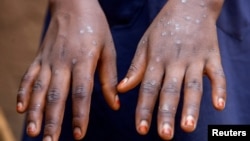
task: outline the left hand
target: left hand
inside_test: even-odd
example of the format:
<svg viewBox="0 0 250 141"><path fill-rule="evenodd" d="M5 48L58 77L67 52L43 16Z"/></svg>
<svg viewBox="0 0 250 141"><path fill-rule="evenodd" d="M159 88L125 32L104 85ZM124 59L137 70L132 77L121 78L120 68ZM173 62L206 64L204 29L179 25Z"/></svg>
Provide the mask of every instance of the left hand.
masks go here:
<svg viewBox="0 0 250 141"><path fill-rule="evenodd" d="M143 135L147 133L151 123L154 106L159 95L158 121L157 122L159 135L164 139L168 140L173 138L174 132L174 128L175 116L180 97L181 87L184 82L184 100L181 123L182 129L187 132L191 132L195 130L199 114L200 104L202 96L202 81L204 73L211 79L213 105L218 110L223 110L225 106L226 96L226 82L221 62L216 29L216 21L224 0L214 0L210 1L206 0L191 0L185 1L169 0L154 20L142 38L139 44L134 58L126 77L118 84L118 92L125 92L133 88L141 82L138 103L136 110L136 127L138 132Z"/></svg>

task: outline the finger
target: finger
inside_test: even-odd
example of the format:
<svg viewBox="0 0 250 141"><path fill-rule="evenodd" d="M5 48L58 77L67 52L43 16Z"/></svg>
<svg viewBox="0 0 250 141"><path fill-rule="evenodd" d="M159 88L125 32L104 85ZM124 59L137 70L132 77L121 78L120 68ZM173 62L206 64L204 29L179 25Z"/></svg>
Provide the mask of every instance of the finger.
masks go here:
<svg viewBox="0 0 250 141"><path fill-rule="evenodd" d="M197 122L199 115L200 104L202 96L202 92L203 88L202 82L204 66L203 63L194 63L196 64L191 64L187 69L185 76L184 89L184 101L182 114L181 125L182 129L187 132L191 132L195 130Z"/></svg>
<svg viewBox="0 0 250 141"><path fill-rule="evenodd" d="M26 72L23 76L21 81L20 84L17 96L17 103L16 108L17 112L21 113L25 112L28 106L31 92L32 92L32 86L40 70L40 64L35 60L30 66Z"/></svg>
<svg viewBox="0 0 250 141"><path fill-rule="evenodd" d="M164 83L161 90L160 97L158 113L158 121L157 119L158 127L158 133L160 137L166 140L168 140L172 139L174 134L175 116L179 101L181 88L185 71L185 68L180 66L169 66L166 72L166 75L163 83Z"/></svg>
<svg viewBox="0 0 250 141"><path fill-rule="evenodd" d="M102 89L104 97L110 107L115 110L118 110L120 106L120 103L119 98L117 94L117 88L116 90L117 83L117 79L116 60L116 52L112 40L109 40L109 42L107 42L101 54L101 58L99 63L99 72Z"/></svg>
<svg viewBox="0 0 250 141"><path fill-rule="evenodd" d="M52 68L52 73L51 82L48 91L47 95L45 113L46 111L45 119L44 136L44 140L55 141L57 141L59 137L61 129L61 126L64 114L65 106L66 99L68 94L70 79L70 69L66 67L61 67L60 69L54 68Z"/></svg>
<svg viewBox="0 0 250 141"><path fill-rule="evenodd" d="M118 84L117 88L119 92L124 93L132 89L138 85L141 81L143 79L144 73L146 69L146 54L147 49L148 41L147 37L145 37L141 39L137 48L136 52L129 69L125 78Z"/></svg>
<svg viewBox="0 0 250 141"><path fill-rule="evenodd" d="M137 107L136 108L136 126L138 133L143 135L147 134L148 131L150 127L152 116L156 100L158 96L159 91L161 86L162 78L164 74L164 69L161 67L164 66L160 63L155 63L153 60L148 66L146 71L144 79L141 84L140 89Z"/></svg>
<svg viewBox="0 0 250 141"><path fill-rule="evenodd" d="M226 98L226 80L224 72L219 58L214 57L214 58L209 60L205 66L206 74L209 78L211 82L212 88L212 99L214 107L218 110L222 110L225 108Z"/></svg>
<svg viewBox="0 0 250 141"><path fill-rule="evenodd" d="M28 110L27 119L28 124L27 129L27 134L31 136L35 136L39 134L40 132L42 122L43 114L45 103L46 91L47 93L48 86L50 82L51 74L50 68L48 66L46 67L43 66L34 84L29 106Z"/></svg>
<svg viewBox="0 0 250 141"><path fill-rule="evenodd" d="M96 67L96 63L97 59L96 58L94 63L93 61L95 60L91 59L88 59L91 61L85 61L82 63L78 62L80 63L75 64L73 71L73 87L72 98L73 110L72 108L73 114L73 132L75 139L79 140L83 138L86 132L89 119L89 115L91 99L92 89L93 91L93 86L94 72Z"/></svg>

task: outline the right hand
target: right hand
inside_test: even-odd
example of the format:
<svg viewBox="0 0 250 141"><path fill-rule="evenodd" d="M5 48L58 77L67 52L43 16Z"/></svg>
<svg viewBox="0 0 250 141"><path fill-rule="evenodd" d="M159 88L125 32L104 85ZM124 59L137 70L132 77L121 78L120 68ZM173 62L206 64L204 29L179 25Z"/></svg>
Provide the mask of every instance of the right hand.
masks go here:
<svg viewBox="0 0 250 141"><path fill-rule="evenodd" d="M117 82L116 61L116 54L109 27L104 14L98 2L94 0L86 0L82 1L74 0L70 1L66 0L54 0L51 4L51 10L52 16L49 27L42 45L39 49L37 55L25 74L22 79L17 97L17 110L20 114L27 111L27 134L30 136L36 136L40 133L43 117L45 118L44 135L44 140L55 141L59 139L66 101L71 83L72 84L73 120L72 122L73 126L74 137L78 140L83 138L86 132L89 118L89 114L94 75L96 68L99 70L100 81L102 85L103 94L109 106L115 110L119 109L119 100L116 89Z"/></svg>

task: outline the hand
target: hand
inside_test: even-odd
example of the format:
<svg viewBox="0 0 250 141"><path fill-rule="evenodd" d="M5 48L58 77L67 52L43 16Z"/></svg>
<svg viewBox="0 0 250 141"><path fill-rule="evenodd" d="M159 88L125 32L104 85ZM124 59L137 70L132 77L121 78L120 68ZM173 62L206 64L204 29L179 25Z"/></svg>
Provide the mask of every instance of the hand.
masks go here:
<svg viewBox="0 0 250 141"><path fill-rule="evenodd" d="M163 139L168 140L172 139L174 134L174 128L175 116L180 97L181 88L184 84L184 102L182 112L181 126L184 131L191 132L195 130L199 114L200 105L203 87L202 81L204 73L210 78L212 87L212 98L214 107L218 110L224 109L226 97L226 83L223 71L218 44L216 28L216 20L219 14L223 1L195 0L177 0L170 0L159 13L143 36L138 46L136 53L126 77L118 84L118 92L125 92L133 88L141 82L137 107L136 110L136 127L138 132L143 135L147 133L150 127L153 112L156 101L159 95L159 103L157 123L158 127L158 133Z"/></svg>
<svg viewBox="0 0 250 141"><path fill-rule="evenodd" d="M119 99L116 90L117 81L116 62L116 55L110 31L104 14L97 1L90 0L82 1L75 1L60 0L51 2L52 18L46 35L41 47L39 48L38 53L33 62L25 74L20 84L20 88L17 97L17 111L22 113L27 111L27 134L34 137L40 133L44 110L45 114L44 141L50 139L54 141L58 140L60 133L65 104L67 98L70 85L72 85L72 91L73 113L73 121L74 135L75 139L80 139L84 137L88 125L91 96L93 85L93 79L96 68L98 68L104 96L110 107L116 111L119 107Z"/></svg>

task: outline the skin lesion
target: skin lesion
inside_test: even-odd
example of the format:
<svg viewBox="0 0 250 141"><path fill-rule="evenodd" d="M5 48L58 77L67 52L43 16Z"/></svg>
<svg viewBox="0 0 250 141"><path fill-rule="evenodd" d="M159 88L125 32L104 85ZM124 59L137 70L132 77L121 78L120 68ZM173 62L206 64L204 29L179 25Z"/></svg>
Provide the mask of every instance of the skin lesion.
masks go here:
<svg viewBox="0 0 250 141"><path fill-rule="evenodd" d="M190 81L185 84L185 88L188 89L190 89L198 91L202 91L202 86L201 82L197 81L199 80L194 79Z"/></svg>
<svg viewBox="0 0 250 141"><path fill-rule="evenodd" d="M75 101L76 100L82 101L88 97L89 97L89 95L85 89L85 87L83 86L77 86L74 91L72 95L72 97Z"/></svg>
<svg viewBox="0 0 250 141"><path fill-rule="evenodd" d="M174 118L175 116L176 110L177 108L168 104L162 104L164 105L160 105L158 109L159 114L162 116L163 115L165 117L169 117Z"/></svg>
<svg viewBox="0 0 250 141"><path fill-rule="evenodd" d="M165 87L162 88L162 93L165 94L179 95L180 91L178 87L177 81L175 81L173 80L172 82L168 82Z"/></svg>
<svg viewBox="0 0 250 141"><path fill-rule="evenodd" d="M141 87L143 94L150 94L155 95L156 94L156 90L157 92L160 88L160 84L156 81L154 80L150 80L152 81L149 81L142 83Z"/></svg>
<svg viewBox="0 0 250 141"><path fill-rule="evenodd" d="M33 86L33 91L42 91L43 87L42 81L40 80L36 80L36 81Z"/></svg>
<svg viewBox="0 0 250 141"><path fill-rule="evenodd" d="M53 88L49 90L47 96L47 102L48 104L57 103L60 99L60 94L61 96L60 91L58 88Z"/></svg>

